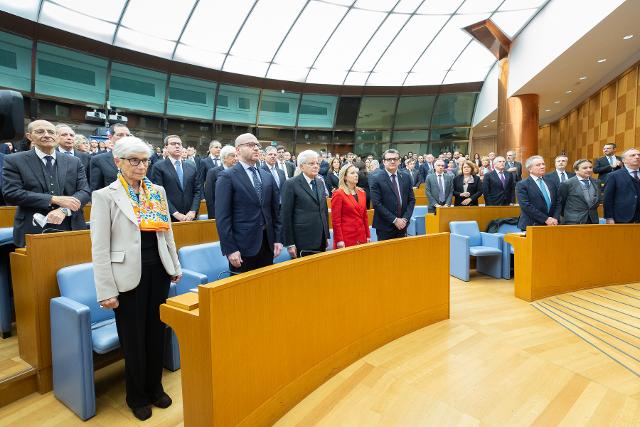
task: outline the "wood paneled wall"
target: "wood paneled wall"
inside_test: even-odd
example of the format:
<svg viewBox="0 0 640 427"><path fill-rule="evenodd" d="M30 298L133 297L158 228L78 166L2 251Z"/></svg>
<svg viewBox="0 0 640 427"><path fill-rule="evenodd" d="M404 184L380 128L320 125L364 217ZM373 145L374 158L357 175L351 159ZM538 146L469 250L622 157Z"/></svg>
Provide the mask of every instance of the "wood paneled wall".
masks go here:
<svg viewBox="0 0 640 427"><path fill-rule="evenodd" d="M475 153L479 153L481 157L486 155L491 152L496 152L497 148L497 135L490 135L492 136L476 137L472 137L470 145L469 153L472 160Z"/></svg>
<svg viewBox="0 0 640 427"><path fill-rule="evenodd" d="M619 156L626 149L640 146L640 83L639 79L640 67L640 61L610 82L559 120L541 127L539 133L539 151L552 169L554 157L563 152L568 155L570 164L580 158L593 159L602 156L602 148L605 143L616 143Z"/></svg>

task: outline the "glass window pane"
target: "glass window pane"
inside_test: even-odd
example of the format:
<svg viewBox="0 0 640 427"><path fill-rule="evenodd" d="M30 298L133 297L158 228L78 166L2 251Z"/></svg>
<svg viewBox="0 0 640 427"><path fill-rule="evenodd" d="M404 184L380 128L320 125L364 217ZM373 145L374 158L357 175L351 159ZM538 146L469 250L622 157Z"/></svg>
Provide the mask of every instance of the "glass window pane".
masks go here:
<svg viewBox="0 0 640 427"><path fill-rule="evenodd" d="M466 140L469 138L469 128L447 128L443 129L431 129L431 141L443 141Z"/></svg>
<svg viewBox="0 0 640 427"><path fill-rule="evenodd" d="M430 143L430 148L429 152L437 157L440 153L458 151L466 155L468 148L468 142L464 141L457 141L453 142L449 141L447 142L434 142Z"/></svg>
<svg viewBox="0 0 640 427"><path fill-rule="evenodd" d="M335 127L341 129L355 129L356 122L360 105L361 99L357 97L341 97L338 108Z"/></svg>
<svg viewBox="0 0 640 427"><path fill-rule="evenodd" d="M414 144L406 143L396 144L392 144L392 148L394 148L400 152L401 156L406 156L410 151L411 153L426 154L428 153L429 145L428 143L412 143Z"/></svg>
<svg viewBox="0 0 640 427"><path fill-rule="evenodd" d="M302 130L298 130L297 137L297 143L323 144L327 144L331 142L332 135L332 131L324 131Z"/></svg>
<svg viewBox="0 0 640 427"><path fill-rule="evenodd" d="M252 132L252 127L244 125L227 124L217 123L215 125L215 139L220 140L224 146L228 144L233 145L236 137L242 134Z"/></svg>
<svg viewBox="0 0 640 427"><path fill-rule="evenodd" d="M298 120L298 127L323 128L332 128L337 104L337 97L333 96L303 94Z"/></svg>
<svg viewBox="0 0 640 427"><path fill-rule="evenodd" d="M353 151L359 155L366 156L370 154L374 156L374 158L378 160L382 158L382 153L390 148L390 144L386 143L356 143Z"/></svg>
<svg viewBox="0 0 640 427"><path fill-rule="evenodd" d="M200 118L207 120L211 120L213 116L214 99L216 83L214 82L172 75L170 80L169 93L167 108L167 114L171 115Z"/></svg>
<svg viewBox="0 0 640 427"><path fill-rule="evenodd" d="M427 142L429 138L429 131L425 129L425 130L396 131L393 132L393 143L404 142L423 142L421 141Z"/></svg>
<svg viewBox="0 0 640 427"><path fill-rule="evenodd" d="M454 126L458 125L469 126L471 121L477 93L463 93L461 94L444 94L439 96L433 116L432 127L441 126Z"/></svg>
<svg viewBox="0 0 640 427"><path fill-rule="evenodd" d="M349 143L353 144L355 136L355 132L340 132L336 131L333 136L333 140L334 144L349 144Z"/></svg>
<svg viewBox="0 0 640 427"><path fill-rule="evenodd" d="M258 104L259 89L245 87L226 85L221 85L219 90L218 101L216 108L216 121L223 121L230 122L255 124Z"/></svg>
<svg viewBox="0 0 640 427"><path fill-rule="evenodd" d="M276 91L271 91L265 90L262 94L262 98L260 106L259 124L264 125L295 126L296 118L300 96L299 94L290 92L283 93Z"/></svg>
<svg viewBox="0 0 640 427"><path fill-rule="evenodd" d="M295 135L295 131L292 129L285 129L263 128L258 128L257 133L257 138L261 141L270 143L270 145L284 145L288 147L292 146L294 139ZM263 148L268 145L263 143Z"/></svg>
<svg viewBox="0 0 640 427"><path fill-rule="evenodd" d="M391 128L393 122L393 118L396 105L397 97L363 97L358 117L357 127L361 129L370 129Z"/></svg>
<svg viewBox="0 0 640 427"><path fill-rule="evenodd" d="M25 91L31 91L31 51L32 41L26 38L18 37L8 33L0 32L0 86Z"/></svg>
<svg viewBox="0 0 640 427"><path fill-rule="evenodd" d="M435 100L435 96L420 96L410 97L406 96L400 98L396 115L395 124L395 128L405 128L428 127L431 117Z"/></svg>
<svg viewBox="0 0 640 427"><path fill-rule="evenodd" d="M164 113L165 94L167 75L149 70L114 62L112 65L112 72L110 84L110 100L112 106L127 109L153 112L160 113Z"/></svg>
<svg viewBox="0 0 640 427"><path fill-rule="evenodd" d="M391 136L391 131L358 131L356 134L356 139L358 143L365 142L375 142L386 143L390 142Z"/></svg>

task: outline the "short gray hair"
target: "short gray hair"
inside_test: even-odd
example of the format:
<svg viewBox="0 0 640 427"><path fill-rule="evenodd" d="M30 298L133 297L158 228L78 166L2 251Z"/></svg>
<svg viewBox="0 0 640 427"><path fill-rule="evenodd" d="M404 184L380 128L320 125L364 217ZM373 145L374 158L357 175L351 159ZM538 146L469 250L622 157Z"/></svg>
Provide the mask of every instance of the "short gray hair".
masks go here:
<svg viewBox="0 0 640 427"><path fill-rule="evenodd" d="M445 164L444 160L440 159L439 159L434 162L434 166L438 166L436 165L441 164L444 166L445 166Z"/></svg>
<svg viewBox="0 0 640 427"><path fill-rule="evenodd" d="M212 149L214 144L217 143L221 145L222 148L222 145L220 141L216 140L212 140L209 145L209 150L211 150Z"/></svg>
<svg viewBox="0 0 640 427"><path fill-rule="evenodd" d="M229 156L232 154L235 154L236 150L235 146L230 145L226 145L221 149L220 153L220 157L223 161L224 160Z"/></svg>
<svg viewBox="0 0 640 427"><path fill-rule="evenodd" d="M57 133L59 133L61 129L66 128L70 129L75 135L75 132L73 128L69 125L62 123L60 123L55 126L56 132Z"/></svg>
<svg viewBox="0 0 640 427"><path fill-rule="evenodd" d="M544 158L542 156L538 155L535 155L528 158L525 163L525 167L528 171L530 169L533 164L534 161L539 160L543 160L544 162Z"/></svg>
<svg viewBox="0 0 640 427"><path fill-rule="evenodd" d="M306 164L310 158L319 158L319 154L315 151L313 150L305 150L298 155L297 159L297 163L298 167L301 167L301 165Z"/></svg>
<svg viewBox="0 0 640 427"><path fill-rule="evenodd" d="M120 158L120 159L129 157L133 154L138 154L143 153L147 155L147 156L151 156L152 150L146 142L139 138L132 136L128 136L120 139L116 142L112 150L114 157Z"/></svg>
<svg viewBox="0 0 640 427"><path fill-rule="evenodd" d="M265 153L274 152L278 153L277 152L277 148L274 146L270 145L266 147L265 148Z"/></svg>

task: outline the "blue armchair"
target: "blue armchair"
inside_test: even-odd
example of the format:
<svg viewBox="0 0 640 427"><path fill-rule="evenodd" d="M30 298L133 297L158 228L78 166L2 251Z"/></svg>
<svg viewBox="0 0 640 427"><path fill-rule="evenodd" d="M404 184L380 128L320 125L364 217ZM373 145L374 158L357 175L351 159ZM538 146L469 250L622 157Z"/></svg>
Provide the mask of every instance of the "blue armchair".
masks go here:
<svg viewBox="0 0 640 427"><path fill-rule="evenodd" d="M470 257L475 255L476 259L476 270L480 273L489 275L496 278L502 278L502 251L503 237L500 235L480 232L476 221L455 221L450 223L450 274L464 281L469 281Z"/></svg>
<svg viewBox="0 0 640 427"><path fill-rule="evenodd" d="M229 265L227 257L222 254L219 242L207 243L182 247L178 252L178 254L183 273L183 278L199 283L207 283L215 281L223 277L228 277L230 273L229 270Z"/></svg>
<svg viewBox="0 0 640 427"><path fill-rule="evenodd" d="M512 267L511 259L514 252L512 245L508 243L503 240L502 261L502 278L507 279L511 279L511 265ZM522 230L515 225L505 224L500 224L497 234L504 237L505 234L512 233L520 233Z"/></svg>
<svg viewBox="0 0 640 427"><path fill-rule="evenodd" d="M426 234L425 216L428 212L428 206L415 206L414 210L407 229L407 234L413 236L418 235L422 235Z"/></svg>
<svg viewBox="0 0 640 427"><path fill-rule="evenodd" d="M3 258L6 254L7 262L0 262L0 332L3 338L8 338L11 334L12 305L10 275L10 265L8 261L8 254L7 254L9 246L4 246L13 244L13 227L8 227L6 228L0 228L0 251Z"/></svg>

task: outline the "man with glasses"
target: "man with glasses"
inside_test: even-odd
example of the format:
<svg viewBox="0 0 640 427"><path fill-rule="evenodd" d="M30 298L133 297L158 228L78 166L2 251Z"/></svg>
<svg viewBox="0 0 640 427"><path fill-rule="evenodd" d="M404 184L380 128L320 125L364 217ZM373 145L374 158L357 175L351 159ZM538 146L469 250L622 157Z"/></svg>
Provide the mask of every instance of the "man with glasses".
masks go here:
<svg viewBox="0 0 640 427"><path fill-rule="evenodd" d="M105 187L117 179L117 168L111 150L95 155L91 158L89 167L90 171L90 184L91 192ZM121 138L131 135L128 127L122 124L117 123L110 126L108 146L112 148L114 143Z"/></svg>
<svg viewBox="0 0 640 427"><path fill-rule="evenodd" d="M17 206L14 222L13 234L15 247L25 247L25 234L40 234L46 229L66 231L87 229L81 208L91 199L84 169L79 159L75 156L63 155L55 150L57 143L55 126L46 120L36 120L28 125L26 135L32 146L32 150L16 153L5 157L4 161L2 190L7 204ZM47 219L44 228L33 218L35 214L41 214Z"/></svg>
<svg viewBox="0 0 640 427"><path fill-rule="evenodd" d="M256 166L259 158L260 143L252 133L246 133L236 137L235 144L238 161L235 166L219 173L216 183L215 215L221 250L228 259L231 271L239 273L248 271L273 264L273 258L279 255L283 247L281 237L281 224L279 216L279 191L272 175L267 171Z"/></svg>
<svg viewBox="0 0 640 427"><path fill-rule="evenodd" d="M183 146L180 137L176 135L169 135L163 140L169 157L154 164L150 177L151 181L165 188L172 221L191 221L196 218L202 196L202 188L200 176L195 165L188 161L183 161Z"/></svg>
<svg viewBox="0 0 640 427"><path fill-rule="evenodd" d="M431 213L435 213L437 207L447 207L452 205L453 189L453 176L445 172L444 160L440 160L435 161L435 172L427 176L425 189L428 200L428 211Z"/></svg>
<svg viewBox="0 0 640 427"><path fill-rule="evenodd" d="M398 170L400 155L396 149L389 149L384 152L383 157L384 170L369 176L369 184L371 191L371 202L374 209L373 226L376 230L378 241L385 240L406 236L406 230L413 212L415 204L415 199L410 177Z"/></svg>
<svg viewBox="0 0 640 427"><path fill-rule="evenodd" d="M223 164L222 160L220 156L222 146L221 142L217 140L212 140L209 145L209 156L201 160L199 164L199 171L202 182L206 179L207 174L210 169L220 166Z"/></svg>

